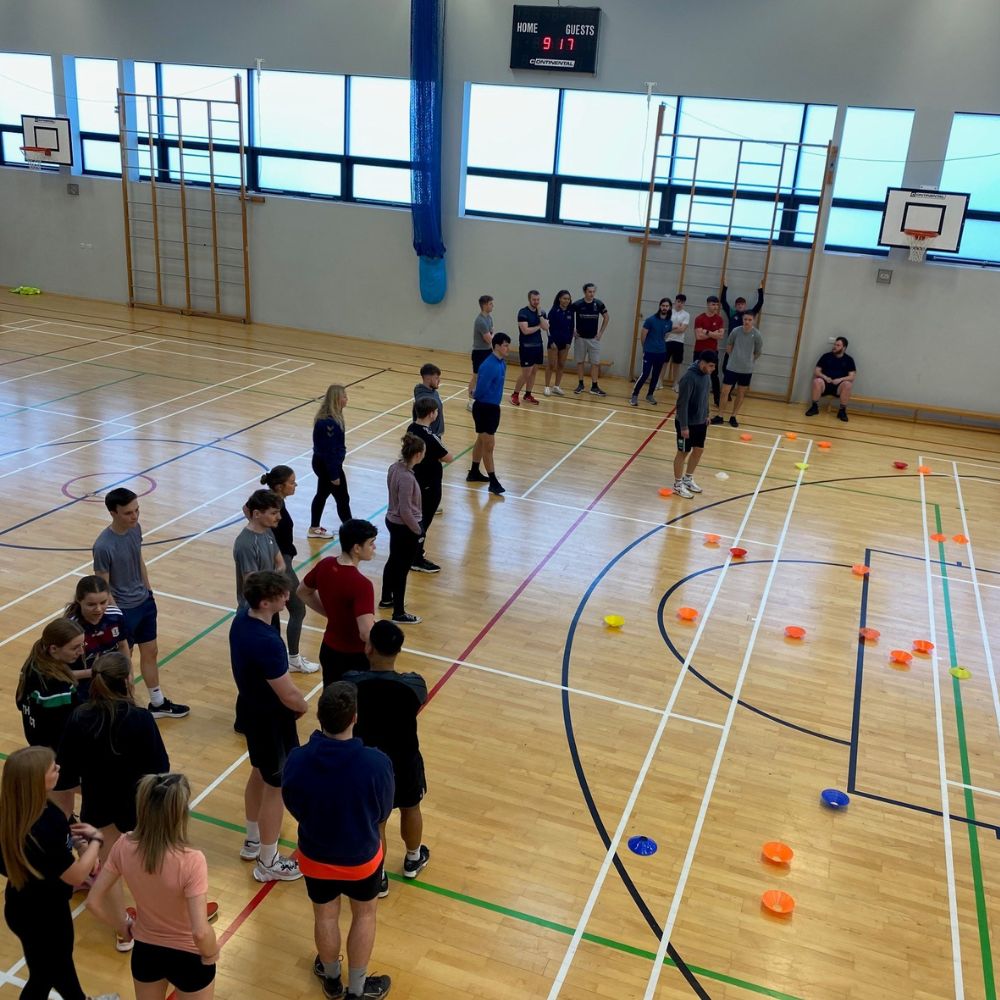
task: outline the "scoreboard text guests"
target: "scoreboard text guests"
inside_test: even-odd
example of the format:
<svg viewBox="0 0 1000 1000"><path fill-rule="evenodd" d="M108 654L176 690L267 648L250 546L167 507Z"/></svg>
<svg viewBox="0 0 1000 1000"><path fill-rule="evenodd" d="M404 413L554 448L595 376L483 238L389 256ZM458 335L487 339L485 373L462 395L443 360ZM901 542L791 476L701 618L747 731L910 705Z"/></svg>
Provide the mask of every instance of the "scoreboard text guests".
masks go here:
<svg viewBox="0 0 1000 1000"><path fill-rule="evenodd" d="M596 69L601 8L567 7L550 7L514 5L513 13L510 68L594 74Z"/></svg>

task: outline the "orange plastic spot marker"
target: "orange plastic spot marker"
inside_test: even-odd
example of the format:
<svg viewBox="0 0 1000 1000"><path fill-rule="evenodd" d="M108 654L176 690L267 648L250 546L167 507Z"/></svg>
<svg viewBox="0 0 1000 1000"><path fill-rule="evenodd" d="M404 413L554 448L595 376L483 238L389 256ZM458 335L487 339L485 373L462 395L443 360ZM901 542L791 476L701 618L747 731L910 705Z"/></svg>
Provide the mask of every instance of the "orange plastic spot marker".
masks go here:
<svg viewBox="0 0 1000 1000"><path fill-rule="evenodd" d="M912 644L915 651L922 654L928 654L935 648L934 644L928 640L920 639L915 639Z"/></svg>
<svg viewBox="0 0 1000 1000"><path fill-rule="evenodd" d="M817 444L818 448L826 450L831 448L831 442L827 441L818 441Z"/></svg>
<svg viewBox="0 0 1000 1000"><path fill-rule="evenodd" d="M788 845L777 841L764 843L761 849L762 855L769 861L775 864L788 865L792 860L795 854Z"/></svg>
<svg viewBox="0 0 1000 1000"><path fill-rule="evenodd" d="M789 915L793 912L795 905L795 901L792 896L785 892L780 890L770 890L762 894L761 902L765 909L774 914L780 916L785 916Z"/></svg>
<svg viewBox="0 0 1000 1000"><path fill-rule="evenodd" d="M733 547L729 550L734 559L740 559L744 558L747 554L747 550L743 548L739 547Z"/></svg>
<svg viewBox="0 0 1000 1000"><path fill-rule="evenodd" d="M966 544L969 542L969 538L963 534L955 534L952 539L955 543L962 544Z"/></svg>
<svg viewBox="0 0 1000 1000"><path fill-rule="evenodd" d="M870 567L863 564L854 564L852 567L852 573L863 577L869 575L870 571Z"/></svg>
<svg viewBox="0 0 1000 1000"><path fill-rule="evenodd" d="M740 435L740 440L746 442L752 440L752 435L749 433L744 433Z"/></svg>
<svg viewBox="0 0 1000 1000"><path fill-rule="evenodd" d="M680 607L677 613L678 618L684 621L692 621L696 619L699 613L697 609L686 607Z"/></svg>
<svg viewBox="0 0 1000 1000"><path fill-rule="evenodd" d="M785 437L789 440L793 441L797 439L797 432L786 432Z"/></svg>
<svg viewBox="0 0 1000 1000"><path fill-rule="evenodd" d="M929 466L924 465L920 465L917 470L919 474L924 475L930 474L932 470Z"/></svg>
<svg viewBox="0 0 1000 1000"><path fill-rule="evenodd" d="M803 638L806 634L806 629L800 626L792 625L787 625L784 630L785 636L789 638L798 640Z"/></svg>
<svg viewBox="0 0 1000 1000"><path fill-rule="evenodd" d="M899 470L904 470L908 468L908 463L901 461L896 460L892 463L894 467Z"/></svg>
<svg viewBox="0 0 1000 1000"><path fill-rule="evenodd" d="M604 617L605 624L612 628L621 628L624 624L625 620L622 616L614 614L609 614Z"/></svg>
<svg viewBox="0 0 1000 1000"><path fill-rule="evenodd" d="M930 540L937 542L944 542L947 536L942 533L933 533L929 535Z"/></svg>
<svg viewBox="0 0 1000 1000"><path fill-rule="evenodd" d="M859 634L861 638L867 641L876 641L880 636L880 631L870 627L863 627L859 629Z"/></svg>
<svg viewBox="0 0 1000 1000"><path fill-rule="evenodd" d="M721 536L717 534L709 533L704 536L705 544L710 545L717 545L721 540Z"/></svg>
<svg viewBox="0 0 1000 1000"><path fill-rule="evenodd" d="M957 666L950 669L949 672L953 677L959 680L968 680L971 676L971 671L964 667Z"/></svg>
<svg viewBox="0 0 1000 1000"><path fill-rule="evenodd" d="M658 492L661 497L667 497L671 496L673 492L672 488L667 487L663 487L658 490Z"/></svg>
<svg viewBox="0 0 1000 1000"><path fill-rule="evenodd" d="M909 665L913 658L912 654L908 651L899 649L894 649L889 653L890 661L893 663L904 665Z"/></svg>

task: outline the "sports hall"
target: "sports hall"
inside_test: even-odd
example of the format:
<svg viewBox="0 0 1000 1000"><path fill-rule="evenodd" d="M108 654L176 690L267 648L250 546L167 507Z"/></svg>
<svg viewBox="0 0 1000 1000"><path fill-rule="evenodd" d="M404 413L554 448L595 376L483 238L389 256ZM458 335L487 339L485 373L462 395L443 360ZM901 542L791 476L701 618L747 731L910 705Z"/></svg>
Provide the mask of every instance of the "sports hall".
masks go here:
<svg viewBox="0 0 1000 1000"><path fill-rule="evenodd" d="M1000 292L1000 80L995 71L996 3L602 0L595 73L511 69L512 3L453 0L443 12L439 207L448 287L439 303L424 302L409 203L410 8L395 0L138 4L114 0L10 0L0 14L0 477L5 481L0 586L0 753L24 745L13 694L20 665L45 623L62 612L107 520L102 494L122 484L140 494L145 556L158 605L162 683L192 714L158 723L172 763L192 784L191 841L206 854L221 946L215 994L253 999L318 996L310 907L302 882L257 884L240 858L247 745L232 729L233 541L261 472L282 462L295 468L298 575L338 549L336 539L308 539L312 414L330 383L348 386L346 470L354 513L380 526L377 557L362 569L377 585L385 558L386 469L397 458L422 363L440 366L450 464L427 550L443 571L409 576L408 605L424 621L408 628L398 667L423 674L431 694L419 722L429 788L422 807L431 862L416 880L403 879L395 819L370 971L390 974L398 997L995 998L1000 928L1000 697L995 664L1000 607L1000 448L992 310ZM762 356L738 423L710 427L694 498L669 494L676 443L671 386L630 408L635 332L661 296L685 292L692 319L727 278L730 299L765 288ZM610 313L600 379L605 392L543 396L538 407L503 405L495 452L503 498L465 481L475 432L466 404L471 335L480 294L495 296L495 329L513 333L528 290L579 292L590 281ZM896 217L897 248L879 247L887 191L964 194L956 247L911 261ZM133 995L128 960L75 895L76 965L87 991ZM814 366L836 336L847 336L858 373L848 422L837 421L835 399L807 418ZM67 118L74 164L26 166L22 117ZM192 116L187 134L168 106L232 108L237 76L241 119L210 144ZM0 928L0 998L15 996L26 976L17 937ZM121 159L117 90L130 95L129 145L161 156L153 168ZM154 175L161 202L161 250L138 249ZM324 622L310 611L302 651L316 660ZM772 841L791 848L791 862L774 865L761 852ZM795 902L782 916L761 905L777 889ZM286 815L281 850L295 851L296 824ZM294 680L314 705L318 674ZM850 799L837 809L820 798L830 788Z"/></svg>

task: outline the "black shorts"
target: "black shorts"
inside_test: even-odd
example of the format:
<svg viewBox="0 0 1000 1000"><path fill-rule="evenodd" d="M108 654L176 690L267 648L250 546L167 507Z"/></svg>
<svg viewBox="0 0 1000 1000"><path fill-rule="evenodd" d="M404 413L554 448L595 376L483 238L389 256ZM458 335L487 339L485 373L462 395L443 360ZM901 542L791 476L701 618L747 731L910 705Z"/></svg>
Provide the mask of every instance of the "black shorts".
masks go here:
<svg viewBox="0 0 1000 1000"><path fill-rule="evenodd" d="M727 368L724 373L723 378L724 385L748 387L751 385L752 373L739 373Z"/></svg>
<svg viewBox="0 0 1000 1000"><path fill-rule="evenodd" d="M246 740L251 765L259 770L262 778L267 785L280 788L284 764L290 751L300 745L295 720L282 708L283 716L275 720L263 719L256 717L241 717L238 709L237 718Z"/></svg>
<svg viewBox="0 0 1000 1000"><path fill-rule="evenodd" d="M499 405L486 403L476 400L473 405L472 413L476 432L485 434L494 435L499 427L501 412Z"/></svg>
<svg viewBox="0 0 1000 1000"><path fill-rule="evenodd" d="M478 372L482 362L493 352L489 349L484 349L482 350L473 350L471 353L472 371L474 374Z"/></svg>
<svg viewBox="0 0 1000 1000"><path fill-rule="evenodd" d="M135 793L129 795L127 788L120 791L116 788L104 790L96 794L90 788L82 801L80 820L99 829L113 824L120 832L125 833L135 829L137 823Z"/></svg>
<svg viewBox="0 0 1000 1000"><path fill-rule="evenodd" d="M411 808L419 805L427 791L423 759L418 750L415 757L406 762L393 761L395 785L393 808Z"/></svg>
<svg viewBox="0 0 1000 1000"><path fill-rule="evenodd" d="M524 368L542 364L543 362L543 352L540 345L535 345L524 348L519 352L520 366Z"/></svg>
<svg viewBox="0 0 1000 1000"><path fill-rule="evenodd" d="M568 350L572 343L572 336L564 340L554 337L550 332L547 338L547 349L555 348L560 351Z"/></svg>
<svg viewBox="0 0 1000 1000"><path fill-rule="evenodd" d="M181 992L192 993L205 989L215 980L216 964L207 965L203 963L199 954L147 943L136 940L131 953L131 972L135 981L143 983L153 983L166 980Z"/></svg>
<svg viewBox="0 0 1000 1000"><path fill-rule="evenodd" d="M366 902L375 899L380 891L384 865L380 865L373 874L362 880L342 880L317 878L308 875L304 876L308 896L311 902L322 905L333 901L341 895L360 902Z"/></svg>
<svg viewBox="0 0 1000 1000"><path fill-rule="evenodd" d="M134 607L122 610L127 637L130 648L137 644L141 645L148 642L155 641L157 637L157 607L151 591L143 603Z"/></svg>
<svg viewBox="0 0 1000 1000"><path fill-rule="evenodd" d="M680 364L683 363L684 345L684 341L666 341L666 359L668 363Z"/></svg>
<svg viewBox="0 0 1000 1000"><path fill-rule="evenodd" d="M827 396L839 397L839 391L844 383L838 385L834 385L831 383L826 383L824 387L821 398Z"/></svg>
<svg viewBox="0 0 1000 1000"><path fill-rule="evenodd" d="M367 656L363 651L355 652L348 652L336 650L325 643L321 643L319 657L322 670L322 680L324 687L342 679L343 675L350 671L366 671L371 668Z"/></svg>
<svg viewBox="0 0 1000 1000"><path fill-rule="evenodd" d="M705 446L708 424L689 425L688 430L689 434L687 438L682 437L680 423L675 419L675 426L677 441L677 449L679 452L688 453L694 448L704 448Z"/></svg>

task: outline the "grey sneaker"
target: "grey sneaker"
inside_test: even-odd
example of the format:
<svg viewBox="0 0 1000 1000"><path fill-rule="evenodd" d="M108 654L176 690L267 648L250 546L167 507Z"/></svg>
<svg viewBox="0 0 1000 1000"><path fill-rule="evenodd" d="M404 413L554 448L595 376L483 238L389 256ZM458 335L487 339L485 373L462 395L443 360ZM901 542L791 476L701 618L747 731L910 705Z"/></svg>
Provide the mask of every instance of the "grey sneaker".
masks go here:
<svg viewBox="0 0 1000 1000"><path fill-rule="evenodd" d="M426 845L421 844L419 848L419 856L417 860L404 859L403 873L406 878L416 878L419 873L425 868L429 861L430 854L429 849Z"/></svg>
<svg viewBox="0 0 1000 1000"><path fill-rule="evenodd" d="M278 854L270 865L266 865L258 858L253 870L253 876L259 882L266 883L276 881L295 881L303 876L296 861Z"/></svg>

